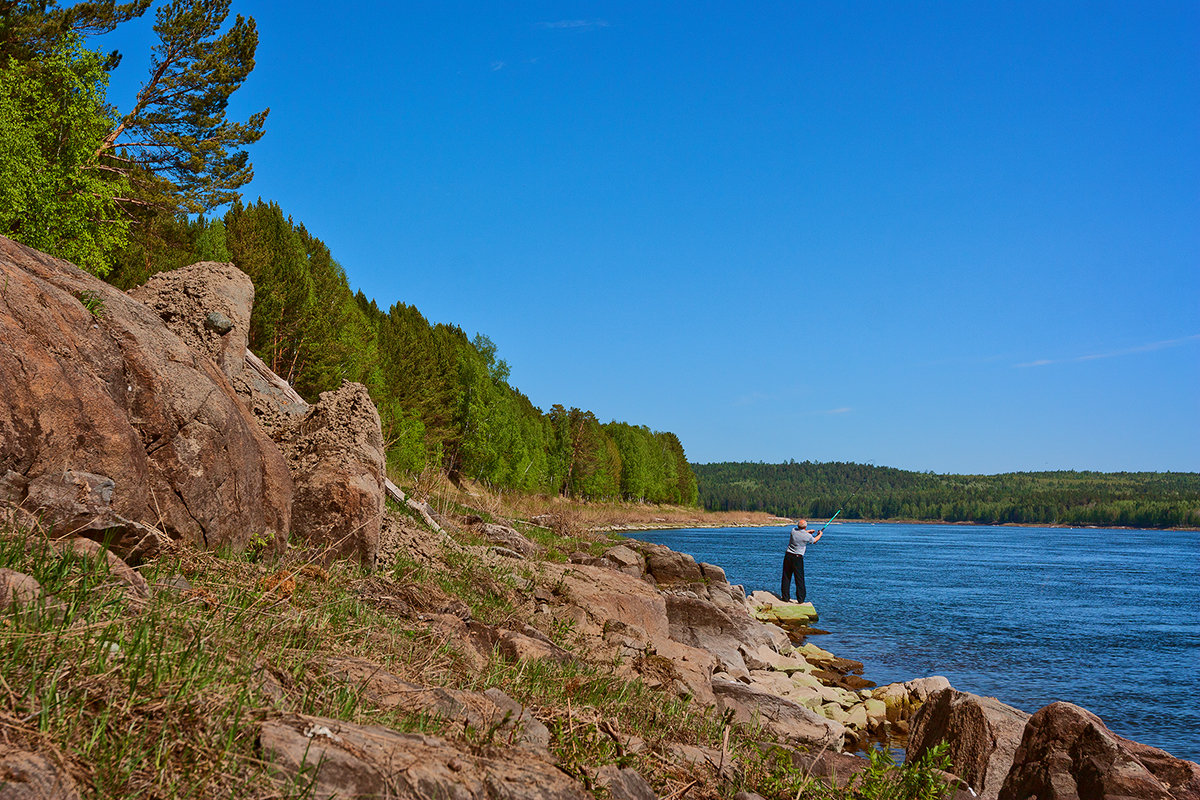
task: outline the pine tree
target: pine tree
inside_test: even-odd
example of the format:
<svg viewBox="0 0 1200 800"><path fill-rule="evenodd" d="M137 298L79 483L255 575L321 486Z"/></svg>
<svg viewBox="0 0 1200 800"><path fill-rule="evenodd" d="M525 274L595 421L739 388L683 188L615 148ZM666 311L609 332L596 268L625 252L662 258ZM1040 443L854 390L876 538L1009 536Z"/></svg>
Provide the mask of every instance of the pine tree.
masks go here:
<svg viewBox="0 0 1200 800"><path fill-rule="evenodd" d="M245 147L261 138L267 110L252 115L243 124L225 119L229 96L241 86L253 68L258 34L253 20L239 16L224 34L219 33L228 15L230 0L173 0L158 9L154 30L160 39L153 52L149 76L131 108L97 145L95 154L111 169L132 177L140 188L151 185L150 175L170 182L178 207L194 214L233 202L240 196L237 190L251 180L253 173ZM125 198L130 205L147 205L145 198Z"/></svg>

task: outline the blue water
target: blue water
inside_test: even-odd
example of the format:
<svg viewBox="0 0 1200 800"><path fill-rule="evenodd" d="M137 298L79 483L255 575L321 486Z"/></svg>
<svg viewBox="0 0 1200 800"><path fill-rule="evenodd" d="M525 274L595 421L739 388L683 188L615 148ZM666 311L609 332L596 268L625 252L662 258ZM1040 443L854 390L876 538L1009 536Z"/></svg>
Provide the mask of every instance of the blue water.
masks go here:
<svg viewBox="0 0 1200 800"><path fill-rule="evenodd" d="M1115 733L1200 762L1200 533L1188 532L869 523L831 525L820 543L809 546L805 561L808 595L820 614L819 626L832 632L813 641L836 654L864 662L864 677L882 684L935 674L945 675L956 689L994 697L1031 713L1055 700L1071 701L1099 715ZM731 583L778 593L786 527L655 531L631 534L724 567Z"/></svg>

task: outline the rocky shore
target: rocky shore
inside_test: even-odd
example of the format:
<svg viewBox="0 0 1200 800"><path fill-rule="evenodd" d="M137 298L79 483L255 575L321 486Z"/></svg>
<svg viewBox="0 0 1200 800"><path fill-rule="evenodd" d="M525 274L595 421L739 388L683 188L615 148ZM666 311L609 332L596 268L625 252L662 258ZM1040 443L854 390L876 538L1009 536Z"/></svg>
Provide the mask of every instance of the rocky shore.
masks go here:
<svg viewBox="0 0 1200 800"><path fill-rule="evenodd" d="M910 762L945 741L951 766L936 776L949 793L989 798L1194 798L1200 796L1200 766L1116 736L1084 709L1058 702L1028 716L995 700L958 692L936 675L877 688L862 676L862 665L817 647L817 610L729 584L723 569L657 544L557 535L553 518L531 524L485 512L436 510L419 503L389 508L380 419L363 386L349 383L303 406L245 348L254 287L230 264L204 263L159 276L127 295L67 264L0 237L0 638L10 644L0 656L0 799L120 796L570 798L797 797L816 781L827 791L849 792L862 775L880 781L892 774L849 750L906 736ZM552 558L549 544L574 547L566 561Z"/></svg>

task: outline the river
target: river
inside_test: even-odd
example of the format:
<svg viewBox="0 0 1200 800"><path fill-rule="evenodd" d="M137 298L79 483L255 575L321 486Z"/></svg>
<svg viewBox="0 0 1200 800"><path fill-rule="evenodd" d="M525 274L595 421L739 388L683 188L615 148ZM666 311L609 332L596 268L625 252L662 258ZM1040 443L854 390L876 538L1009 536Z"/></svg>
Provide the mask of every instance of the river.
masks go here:
<svg viewBox="0 0 1200 800"><path fill-rule="evenodd" d="M1200 533L1189 531L1114 530L848 522L833 525L805 557L808 597L820 614L819 626L832 632L812 641L840 656L864 662L864 676L880 685L940 673L957 689L993 697L1031 713L1054 700L1070 701L1098 714L1115 733L1200 762ZM784 527L646 531L629 536L668 546L724 568L731 583L778 593L782 554L788 538Z"/></svg>

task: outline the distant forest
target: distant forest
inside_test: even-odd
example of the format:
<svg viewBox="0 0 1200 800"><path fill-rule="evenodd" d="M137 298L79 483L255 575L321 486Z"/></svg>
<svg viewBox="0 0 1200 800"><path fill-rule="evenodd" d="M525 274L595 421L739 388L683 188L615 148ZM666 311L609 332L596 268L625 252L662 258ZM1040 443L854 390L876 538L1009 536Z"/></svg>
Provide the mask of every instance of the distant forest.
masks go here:
<svg viewBox="0 0 1200 800"><path fill-rule="evenodd" d="M504 490L695 505L698 488L677 436L624 422L601 423L591 411L557 404L544 413L508 382L509 371L492 341L482 334L471 338L455 324L429 323L415 307L399 302L385 308L351 289L344 271L326 245L274 202L242 203L241 190L254 176L248 149L264 135L267 109L239 121L227 117L228 102L253 69L258 39L254 19L239 15L229 22L230 0L165 0L155 9L150 73L124 111L110 105L107 80L122 58L91 47L95 37L145 14L149 1L84 3L62 9L57 2L0 2L0 234L64 259L127 290L154 274L202 260L231 261L252 278L256 293L249 334L250 348L310 401L347 380L365 383L380 412L390 468L404 474L435 468Z"/></svg>
<svg viewBox="0 0 1200 800"><path fill-rule="evenodd" d="M995 475L942 475L851 463L791 462L782 464L736 463L693 464L702 507L711 510L743 510L764 511L782 516L828 519L844 504L841 517L849 519L897 519L996 524L1013 523L1148 527L1200 527L1200 473L1113 473L1065 471L1008 473Z"/></svg>

